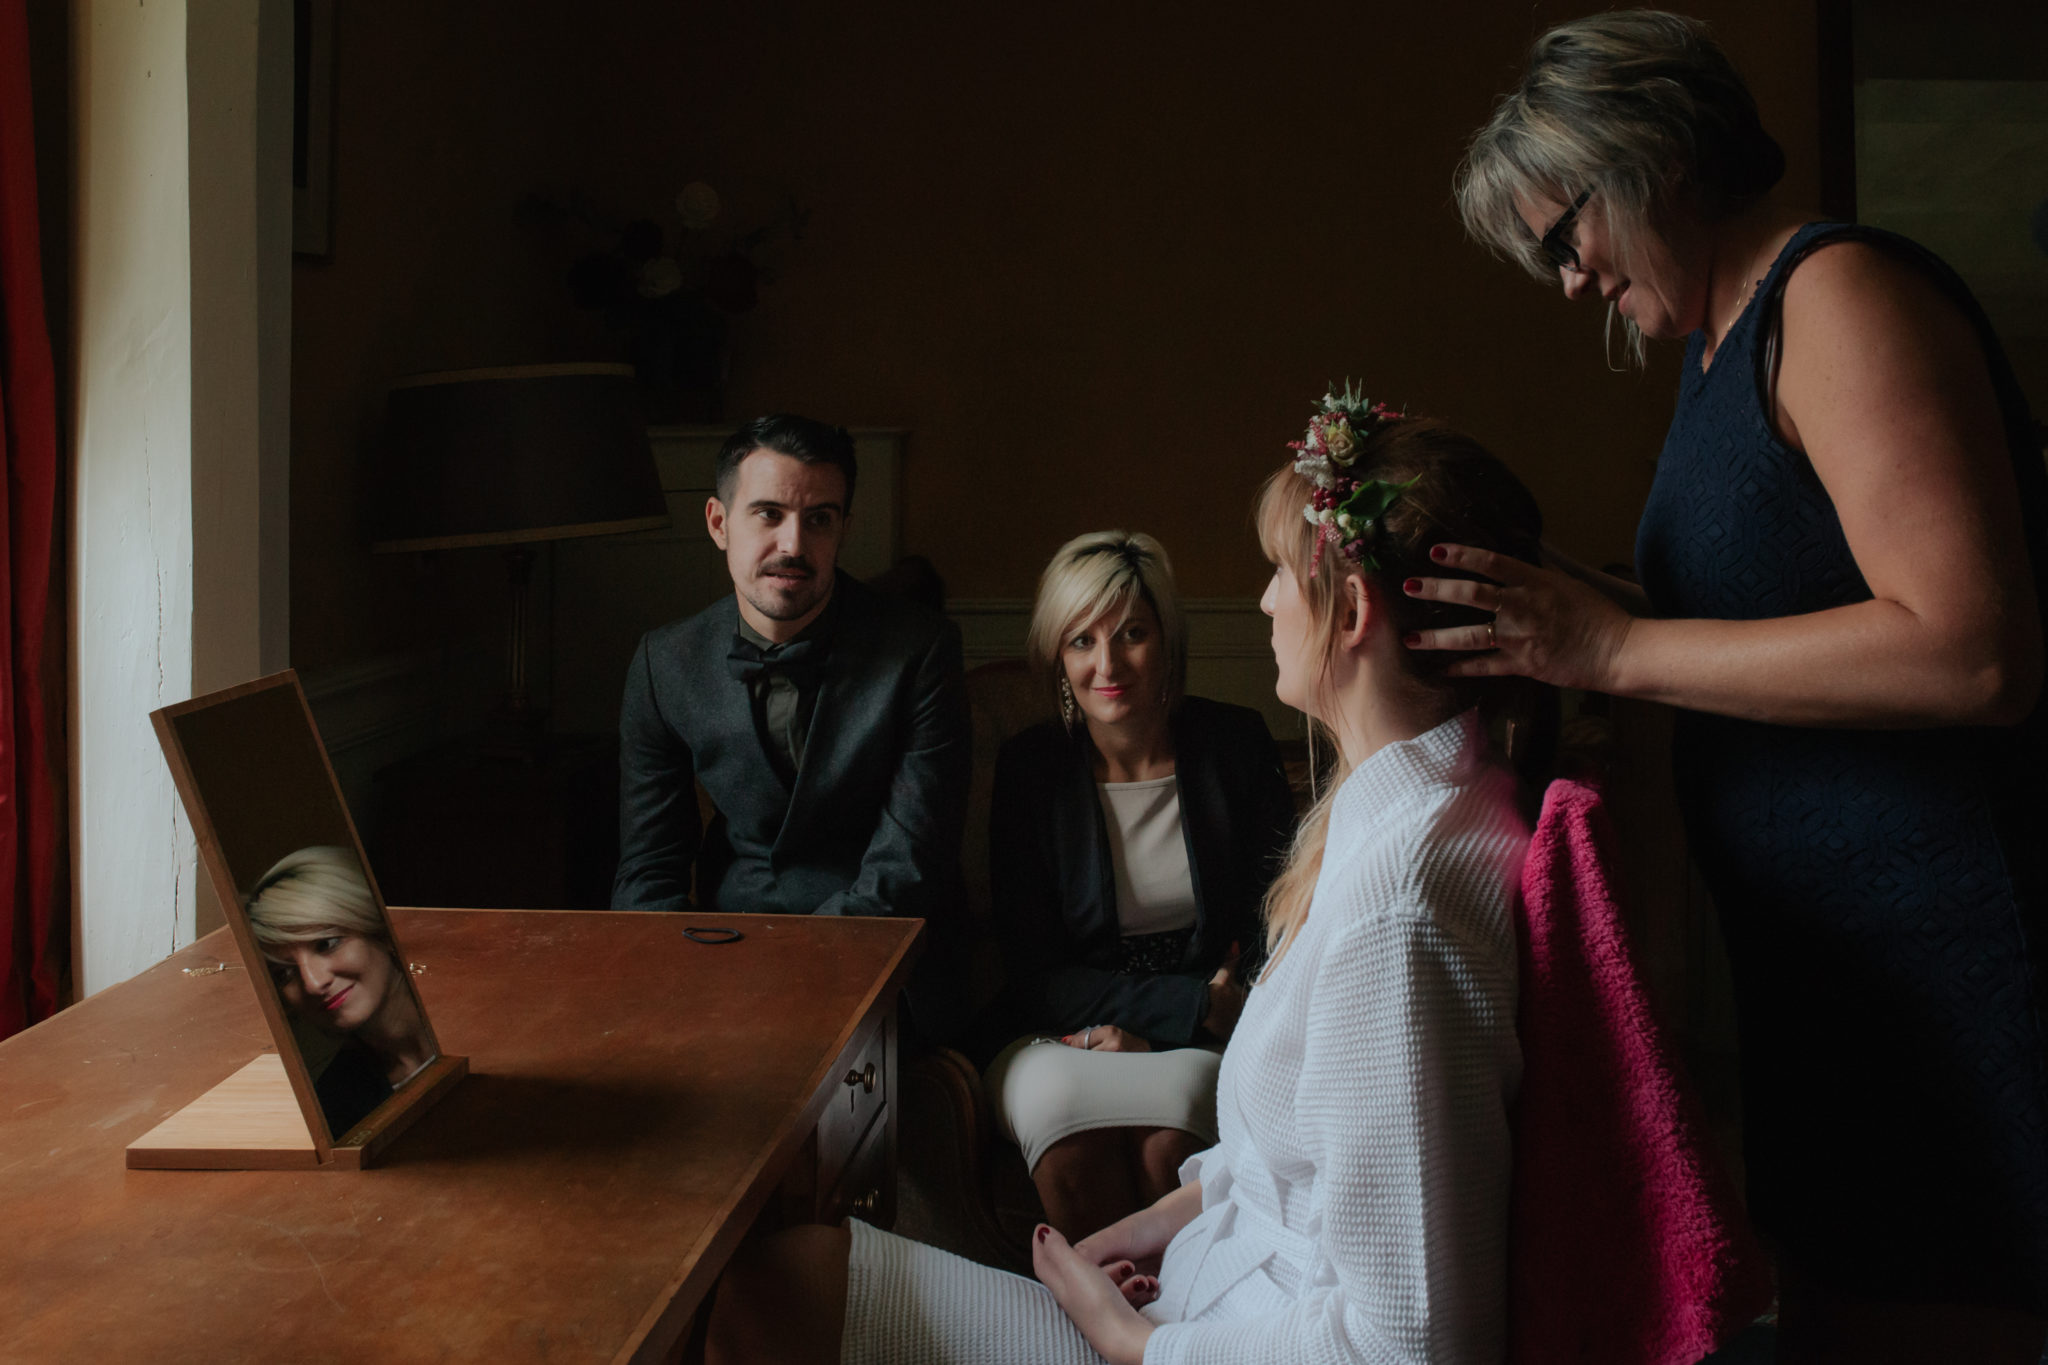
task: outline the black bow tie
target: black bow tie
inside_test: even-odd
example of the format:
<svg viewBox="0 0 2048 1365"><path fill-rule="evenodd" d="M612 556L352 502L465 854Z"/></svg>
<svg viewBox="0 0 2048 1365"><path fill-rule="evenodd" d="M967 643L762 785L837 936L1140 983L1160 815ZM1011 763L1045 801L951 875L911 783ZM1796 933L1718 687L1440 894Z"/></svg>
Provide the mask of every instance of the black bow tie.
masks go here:
<svg viewBox="0 0 2048 1365"><path fill-rule="evenodd" d="M734 678L749 686L765 676L786 676L802 690L816 684L826 658L827 641L815 638L795 640L765 649L742 637L734 640L727 658L728 667Z"/></svg>

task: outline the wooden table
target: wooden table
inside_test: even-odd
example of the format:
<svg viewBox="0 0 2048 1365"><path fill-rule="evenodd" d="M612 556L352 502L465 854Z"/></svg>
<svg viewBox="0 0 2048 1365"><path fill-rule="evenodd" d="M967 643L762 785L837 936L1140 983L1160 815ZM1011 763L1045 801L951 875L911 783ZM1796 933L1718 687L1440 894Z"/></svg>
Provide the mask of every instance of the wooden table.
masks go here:
<svg viewBox="0 0 2048 1365"><path fill-rule="evenodd" d="M201 1172L126 1170L123 1147L270 1045L244 971L188 976L183 969L236 959L224 930L0 1045L0 1361L635 1361L667 1358L738 1241L772 1198L797 1217L859 1207L884 1220L893 1208L894 1003L915 951L920 921L585 912L396 910L392 913L444 1048L469 1056L472 1074L369 1171ZM707 947L682 938L684 924L731 922L747 932L742 943Z"/></svg>

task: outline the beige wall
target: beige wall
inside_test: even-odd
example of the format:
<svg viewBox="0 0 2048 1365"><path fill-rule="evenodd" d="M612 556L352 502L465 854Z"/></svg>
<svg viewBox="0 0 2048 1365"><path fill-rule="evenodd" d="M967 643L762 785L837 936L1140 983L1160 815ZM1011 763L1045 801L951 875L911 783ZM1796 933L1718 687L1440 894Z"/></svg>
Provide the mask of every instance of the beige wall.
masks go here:
<svg viewBox="0 0 2048 1365"><path fill-rule="evenodd" d="M73 353L72 679L73 865L78 911L76 977L83 995L124 979L194 938L196 913L195 845L147 720L149 710L188 697L192 670L192 328L185 60L186 6L178 0L151 7L85 0L72 7L73 121L77 152Z"/></svg>
<svg viewBox="0 0 2048 1365"><path fill-rule="evenodd" d="M1447 192L1454 160L1539 27L1588 5L1232 6L1196 23L1187 8L913 5L889 11L811 2L719 6L352 0L339 17L334 259L295 268L292 601L294 663L315 669L497 627L497 566L485 556L380 563L364 547L359 469L388 380L409 370L591 356L607 339L568 308L556 258L514 220L513 204L529 190L578 191L626 216L661 213L683 182L703 177L744 205L792 193L813 211L807 240L776 254L779 277L736 331L731 412L792 408L851 423L910 427L903 543L935 560L956 596L1023 597L1052 546L1078 530L1117 523L1154 530L1176 554L1186 592L1207 598L1255 594L1263 577L1245 507L1327 379L1362 376L1373 392L1468 426L1513 462L1540 496L1558 542L1598 561L1626 559L1676 378L1672 354L1643 375L1610 375L1601 359L1600 318L1490 261L1463 240ZM1692 7L1717 23L1789 153L1792 194L1811 200L1816 185L1813 5L1716 0Z"/></svg>

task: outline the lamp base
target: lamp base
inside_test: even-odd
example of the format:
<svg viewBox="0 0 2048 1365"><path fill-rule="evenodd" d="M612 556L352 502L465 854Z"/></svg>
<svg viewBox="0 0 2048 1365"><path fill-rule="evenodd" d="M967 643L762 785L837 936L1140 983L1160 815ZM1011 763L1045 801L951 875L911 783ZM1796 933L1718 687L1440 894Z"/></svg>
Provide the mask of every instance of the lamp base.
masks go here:
<svg viewBox="0 0 2048 1365"><path fill-rule="evenodd" d="M550 745L549 710L542 708L501 703L488 715L479 751L484 757L534 763L546 758Z"/></svg>

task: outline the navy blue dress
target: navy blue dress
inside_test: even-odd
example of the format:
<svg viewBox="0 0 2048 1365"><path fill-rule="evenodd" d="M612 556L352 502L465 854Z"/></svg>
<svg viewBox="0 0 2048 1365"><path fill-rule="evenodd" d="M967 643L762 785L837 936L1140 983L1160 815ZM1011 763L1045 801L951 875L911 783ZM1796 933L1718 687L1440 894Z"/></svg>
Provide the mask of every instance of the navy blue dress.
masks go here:
<svg viewBox="0 0 2048 1365"><path fill-rule="evenodd" d="M2048 1315L2048 1030L2043 1030L2048 919L2048 715L2039 707L2021 726L1903 731L1803 729L1683 712L1676 737L1675 770L1692 850L1715 898L1733 969L1741 1044L1746 1151L1752 1215L1813 1274L1853 1293L1898 1300L1993 1303ZM1897 254L1938 281L1979 330L2001 402L2037 592L2048 604L2048 486L2037 432L1996 340L1961 280L1922 247L1874 229L1821 222L1797 232L1702 374L1702 334L1689 339L1678 404L1638 534L1638 571L1658 616L1759 620L1809 613L1871 598L1830 500L1806 456L1776 439L1763 402L1763 345L1789 272L1816 244L1852 238Z"/></svg>

